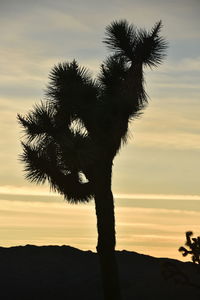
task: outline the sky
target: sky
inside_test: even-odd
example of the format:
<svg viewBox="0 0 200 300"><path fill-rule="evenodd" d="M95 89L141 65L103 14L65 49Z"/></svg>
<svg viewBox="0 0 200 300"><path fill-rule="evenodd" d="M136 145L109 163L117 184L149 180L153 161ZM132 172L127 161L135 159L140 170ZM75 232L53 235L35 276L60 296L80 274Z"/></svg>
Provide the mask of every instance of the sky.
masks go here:
<svg viewBox="0 0 200 300"><path fill-rule="evenodd" d="M160 19L163 23L162 34L168 42L167 56L162 65L155 69L145 69L145 85L149 100L149 104L141 117L130 124L128 143L121 150L114 162L112 189L116 199L117 248L141 252L157 256L168 256L182 259L177 249L184 241L184 232L192 229L196 235L200 235L200 182L199 178L200 162L200 51L200 23L199 18L200 4L198 0L149 1L145 0L116 0L104 1L88 0L82 1L54 0L0 0L0 34L1 38L0 53L0 190L0 246L9 246L23 244L68 244L84 249L95 250L96 238L96 226L94 204L76 206L67 204L60 196L49 193L48 186L35 186L24 179L23 166L19 161L21 150L20 140L24 135L16 120L17 113L24 114L42 99L48 80L48 73L57 62L76 60L83 66L87 67L95 77L98 73L99 67L109 53L102 42L106 26L114 20L125 19L139 27L150 29Z"/></svg>

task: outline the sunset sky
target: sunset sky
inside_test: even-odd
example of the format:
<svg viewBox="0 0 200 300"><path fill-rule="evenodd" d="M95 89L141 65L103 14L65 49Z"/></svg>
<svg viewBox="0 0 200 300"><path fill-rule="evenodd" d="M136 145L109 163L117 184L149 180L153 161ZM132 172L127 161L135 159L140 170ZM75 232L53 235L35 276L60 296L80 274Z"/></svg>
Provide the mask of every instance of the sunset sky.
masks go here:
<svg viewBox="0 0 200 300"><path fill-rule="evenodd" d="M91 70L94 77L98 74L99 66L109 53L102 42L106 26L114 20L125 19L137 26L149 29L161 19L163 23L162 34L169 43L166 60L156 70L145 69L146 90L149 96L149 104L141 118L131 123L128 144L123 147L114 162L113 179L113 191L116 199L117 249L125 249L157 256L166 256L183 259L176 249L185 241L184 234L186 230L193 230L195 235L200 235L200 55L200 0L176 0L170 1L160 0L98 0L56 0L0 0L0 34L1 38L0 55L0 107L1 111L0 124L0 246L6 246L32 244L67 244L84 249L95 250L96 240L96 226L94 204L76 206L67 204L60 196L49 193L49 186L36 186L24 180L23 165L18 161L21 150L20 140L24 134L16 120L17 113L24 114L43 97L50 69L59 62L77 59L80 64Z"/></svg>

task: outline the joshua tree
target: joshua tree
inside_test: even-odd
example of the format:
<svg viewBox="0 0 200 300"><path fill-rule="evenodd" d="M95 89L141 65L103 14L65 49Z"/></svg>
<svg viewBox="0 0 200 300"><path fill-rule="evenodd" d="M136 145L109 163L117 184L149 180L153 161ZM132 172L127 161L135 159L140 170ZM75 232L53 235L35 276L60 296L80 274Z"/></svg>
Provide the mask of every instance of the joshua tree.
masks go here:
<svg viewBox="0 0 200 300"><path fill-rule="evenodd" d="M190 237L194 234L193 233L192 231L188 231L187 233L186 231L186 241L185 245L189 247L190 250L189 250L182 246L179 249L180 252L182 252L182 254L184 257L188 255L189 254L193 256L191 258L194 264L200 264L200 236L199 236L196 238L192 238Z"/></svg>
<svg viewBox="0 0 200 300"><path fill-rule="evenodd" d="M98 236L97 250L100 260L104 294L106 300L121 299L115 253L115 222L113 197L111 189L111 181L113 160L127 136L128 126L129 121L137 117L147 102L147 97L143 85L143 67L147 66L152 67L161 63L165 54L166 44L165 40L160 36L161 22L156 23L150 31L139 30L125 20L112 22L106 29L106 36L104 42L112 52L101 66L99 75L95 81L86 69L79 66L75 60L70 63L64 62L54 66L49 76L50 82L46 92L45 99L24 116L18 115L18 119L26 132L26 140L22 143L23 149L21 159L25 164L26 178L32 182L41 183L48 181L52 189L63 195L66 200L73 203L86 202L94 198L96 211Z"/></svg>

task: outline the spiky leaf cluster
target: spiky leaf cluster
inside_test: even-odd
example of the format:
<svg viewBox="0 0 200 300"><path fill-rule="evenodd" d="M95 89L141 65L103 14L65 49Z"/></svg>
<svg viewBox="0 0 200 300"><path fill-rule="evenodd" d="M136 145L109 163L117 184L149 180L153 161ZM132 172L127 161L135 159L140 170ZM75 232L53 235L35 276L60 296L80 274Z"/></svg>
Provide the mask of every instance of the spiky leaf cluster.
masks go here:
<svg viewBox="0 0 200 300"><path fill-rule="evenodd" d="M193 234L193 232L189 231L187 232L186 233L186 241L185 245L189 247L189 250L182 246L179 249L180 253L181 251L183 256L188 256L186 255L190 254L192 259L193 263L197 263L200 264L200 237L195 238L191 238Z"/></svg>
<svg viewBox="0 0 200 300"><path fill-rule="evenodd" d="M25 164L26 179L38 183L49 182L51 188L62 194L67 200L73 202L88 201L94 196L94 175L99 164L106 160L112 161L121 146L121 142L126 140L129 120L137 116L144 107L147 99L143 84L143 65L155 66L160 63L163 57L165 48L165 42L159 35L161 23L156 24L150 32L143 30L139 31L133 26L122 20L118 22L113 22L106 30L106 37L105 42L113 52L102 64L98 77L95 81L86 68L80 66L76 61L59 63L52 68L49 77L49 84L46 89L45 98L41 103L34 106L32 110L24 116L18 115L18 120L24 129L25 137L21 159Z"/></svg>
<svg viewBox="0 0 200 300"><path fill-rule="evenodd" d="M142 64L150 66L156 66L161 63L166 54L165 51L167 47L167 43L163 37L159 36L160 31L162 26L162 22L160 21L149 31L142 29L138 29L131 24L129 25L126 20L122 20L118 22L116 20L106 27L106 37L104 41L107 45L110 50L113 51L119 55L125 57L126 59L134 64L142 63Z"/></svg>

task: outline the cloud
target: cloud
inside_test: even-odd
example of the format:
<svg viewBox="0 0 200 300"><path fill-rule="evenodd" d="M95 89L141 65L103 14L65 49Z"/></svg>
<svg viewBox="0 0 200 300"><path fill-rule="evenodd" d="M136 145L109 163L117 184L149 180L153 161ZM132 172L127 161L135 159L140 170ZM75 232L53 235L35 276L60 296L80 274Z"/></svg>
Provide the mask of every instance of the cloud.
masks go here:
<svg viewBox="0 0 200 300"><path fill-rule="evenodd" d="M175 73L179 72L183 72L185 73L191 71L196 71L200 72L200 58L199 56L197 57L186 57L182 59L172 62L170 62L166 64L163 65L163 67L161 67L162 72L175 72Z"/></svg>
<svg viewBox="0 0 200 300"><path fill-rule="evenodd" d="M180 57L173 60L171 59L165 63L157 70L153 72L147 69L146 73L147 85L146 83L148 93L149 93L151 98L159 97L164 99L172 97L178 100L182 101L187 98L191 102L195 97L197 100L200 90L199 82L200 76L200 57L193 58L189 57L183 58Z"/></svg>
<svg viewBox="0 0 200 300"><path fill-rule="evenodd" d="M36 186L38 187L30 186L32 187L26 186L21 186L3 185L5 186L0 186L0 194L13 195L25 195L46 196L58 196L58 194L52 191L51 193L48 187L43 186Z"/></svg>
<svg viewBox="0 0 200 300"><path fill-rule="evenodd" d="M0 200L0 242L1 246L22 245L29 243L39 245L56 244L60 245L65 244L78 247L82 249L90 249L95 251L97 237L96 224L96 219L94 205L79 205L73 206L63 202L32 202ZM151 255L177 258L182 259L177 250L180 245L184 243L185 238L184 233L188 230L193 230L194 233L198 232L200 216L200 212L152 208L122 207L116 206L116 221L117 243L117 249L123 249L135 251Z"/></svg>
<svg viewBox="0 0 200 300"><path fill-rule="evenodd" d="M114 196L115 198L124 199L124 198L129 199L142 199L151 200L149 199L158 200L191 200L195 200L199 201L200 199L200 195L181 195L173 194L175 195L169 194L115 194Z"/></svg>
<svg viewBox="0 0 200 300"><path fill-rule="evenodd" d="M191 105L188 101L183 101L175 99L169 99L165 99L152 101L141 118L130 123L129 127L130 137L129 143L138 147L150 147L156 149L162 148L163 149L200 150L200 134L199 130L200 126L200 121L198 117L198 112L200 107L200 103L194 101Z"/></svg>
<svg viewBox="0 0 200 300"><path fill-rule="evenodd" d="M59 196L56 192L50 191L48 186L19 186L5 185L1 185L0 188L0 194L4 195L8 195L37 196L42 196L57 197ZM150 200L182 200L180 201L189 200L195 200L199 201L200 199L200 195L187 195L181 194L183 195L173 194L129 194L115 193L114 196L117 199L137 199Z"/></svg>
<svg viewBox="0 0 200 300"><path fill-rule="evenodd" d="M104 46L101 42L104 35L105 26L114 19L125 18L139 26L151 28L158 19L163 19L164 26L162 32L170 42L169 52L165 63L154 72L146 71L147 91L152 99L151 103L140 120L133 122L132 130L134 139L130 139L131 147L134 143L135 151L132 146L125 154L132 161L137 165L136 172L140 173L141 165L145 166L140 181L144 182L151 172L153 181L153 171L156 167L160 172L160 176L157 180L162 177L165 182L167 165L179 154L177 158L179 162L178 169L182 169L181 165L187 165L187 170L194 175L184 175L190 182L191 190L183 192L190 193L195 182L198 165L196 154L199 150L199 53L194 55L198 51L199 21L197 3L188 4L186 0L182 1L180 7L180 0L171 2L154 0L150 3L146 1L127 0L96 1L87 0L83 3L77 0L72 2L62 0L56 1L51 0L37 1L2 1L0 15L0 27L1 41L0 60L1 70L0 79L1 139L0 143L1 147L0 159L1 163L1 171L0 180L2 185L24 185L24 180L22 171L23 165L18 162L18 155L21 151L19 139L22 135L21 128L16 123L16 113L24 114L37 102L43 97L45 87L48 82L48 74L52 66L59 61L77 58L80 63L91 69L94 75L98 74L99 66L107 53ZM149 170L150 152L152 157L157 156L165 151L172 150L169 155L160 155L160 160L156 166L151 165L152 170ZM118 169L119 180L124 183L120 185L120 190L126 190L127 183L123 179L129 169ZM176 182L181 192L183 188L177 178ZM180 151L188 154L180 159ZM160 191L165 186L159 186L156 190ZM130 184L129 191L132 191L132 182ZM169 192L172 189L170 180ZM135 153L136 162L132 158ZM180 181L185 182L182 175ZM173 173L174 178L178 171ZM128 176L134 177L133 173ZM136 161L140 161L140 166Z"/></svg>
<svg viewBox="0 0 200 300"><path fill-rule="evenodd" d="M92 28L83 23L81 19L62 11L54 9L48 9L44 8L46 9L41 11L40 10L39 15L36 16L42 21L43 19L42 26L42 30L53 30L51 31L60 30L64 30L66 34L69 30L71 32L75 32L75 31L80 33L85 32L91 32ZM40 23L39 25L39 29L41 29Z"/></svg>
<svg viewBox="0 0 200 300"><path fill-rule="evenodd" d="M0 200L0 242L1 246L5 246L31 244L41 245L52 244L56 244L60 245L65 244L70 245L84 249L90 249L91 245L95 250L96 238L95 233L96 235L95 213L92 207L80 205L75 206L67 204L66 202L58 202L26 201L19 201Z"/></svg>
<svg viewBox="0 0 200 300"><path fill-rule="evenodd" d="M144 132L139 134L135 134L135 139L131 142L136 145L134 146L143 147L163 148L165 149L169 148L170 149L193 150L200 150L200 137L198 133L177 132L175 129L174 131L168 132L163 131L162 133L160 132L152 132L150 135L148 132Z"/></svg>

